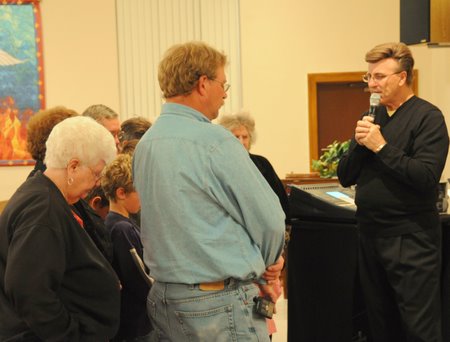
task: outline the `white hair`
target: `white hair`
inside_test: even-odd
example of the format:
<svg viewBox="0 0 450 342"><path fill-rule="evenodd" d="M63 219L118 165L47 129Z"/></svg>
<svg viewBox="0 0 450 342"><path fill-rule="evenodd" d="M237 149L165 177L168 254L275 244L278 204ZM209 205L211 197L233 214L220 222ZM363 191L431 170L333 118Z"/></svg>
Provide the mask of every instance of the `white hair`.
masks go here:
<svg viewBox="0 0 450 342"><path fill-rule="evenodd" d="M113 160L117 153L114 139L110 132L103 126L90 117L77 116L63 120L53 128L46 142L46 153L44 162L48 168L65 168L71 159L78 159L81 164L88 166L96 165L98 162L103 161L107 164Z"/></svg>
<svg viewBox="0 0 450 342"><path fill-rule="evenodd" d="M218 123L227 129L231 131L242 126L246 128L250 138L250 147L256 140L255 121L248 111L242 110L232 114L225 114L219 117Z"/></svg>

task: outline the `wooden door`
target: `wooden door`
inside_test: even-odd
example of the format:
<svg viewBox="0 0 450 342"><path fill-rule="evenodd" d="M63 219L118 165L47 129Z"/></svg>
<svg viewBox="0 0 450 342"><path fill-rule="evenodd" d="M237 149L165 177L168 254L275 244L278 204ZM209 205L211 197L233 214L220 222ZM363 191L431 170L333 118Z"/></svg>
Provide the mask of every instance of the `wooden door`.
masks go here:
<svg viewBox="0 0 450 342"><path fill-rule="evenodd" d="M366 85L363 81L359 82L321 83L317 84L318 136L318 154L321 155L321 149L331 144L334 140L343 141L351 139L354 133L355 124L363 112L368 108L370 93L365 91Z"/></svg>

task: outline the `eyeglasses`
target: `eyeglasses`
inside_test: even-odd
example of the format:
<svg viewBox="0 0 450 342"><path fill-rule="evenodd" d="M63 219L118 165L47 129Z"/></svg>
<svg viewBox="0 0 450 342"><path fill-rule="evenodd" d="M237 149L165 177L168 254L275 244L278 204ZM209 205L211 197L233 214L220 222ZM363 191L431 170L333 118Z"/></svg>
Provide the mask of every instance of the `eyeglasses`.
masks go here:
<svg viewBox="0 0 450 342"><path fill-rule="evenodd" d="M372 80L375 82L379 83L388 77L402 72L404 71L399 71L389 74L386 75L384 74L377 73L373 75L369 74L371 73L366 73L366 74L362 76L362 80L366 83L368 83Z"/></svg>
<svg viewBox="0 0 450 342"><path fill-rule="evenodd" d="M86 166L90 171L94 178L96 183L99 181L102 175L102 171L98 172L95 172L91 167L87 166Z"/></svg>
<svg viewBox="0 0 450 342"><path fill-rule="evenodd" d="M214 81L220 84L225 92L226 92L230 89L231 85L226 82L227 81L221 82L215 79L212 79L208 78L209 80Z"/></svg>

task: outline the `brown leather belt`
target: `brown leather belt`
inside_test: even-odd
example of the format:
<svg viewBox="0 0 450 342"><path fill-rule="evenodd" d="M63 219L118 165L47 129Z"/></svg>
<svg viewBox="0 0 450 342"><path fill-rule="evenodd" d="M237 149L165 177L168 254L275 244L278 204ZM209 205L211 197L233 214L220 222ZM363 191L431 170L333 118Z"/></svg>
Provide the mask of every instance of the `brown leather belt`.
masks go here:
<svg viewBox="0 0 450 342"><path fill-rule="evenodd" d="M200 290L205 291L215 291L224 290L225 286L225 283L229 280L227 279L228 280L223 280L214 282L200 283L198 285Z"/></svg>

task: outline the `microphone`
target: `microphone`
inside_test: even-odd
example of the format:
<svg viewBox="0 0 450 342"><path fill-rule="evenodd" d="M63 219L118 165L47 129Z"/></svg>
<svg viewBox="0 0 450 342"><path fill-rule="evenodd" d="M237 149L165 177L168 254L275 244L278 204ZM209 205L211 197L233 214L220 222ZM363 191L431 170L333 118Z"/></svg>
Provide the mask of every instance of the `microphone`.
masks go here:
<svg viewBox="0 0 450 342"><path fill-rule="evenodd" d="M368 114L368 116L372 117L375 121L375 112L380 103L381 95L378 93L372 93L370 97L370 106Z"/></svg>

